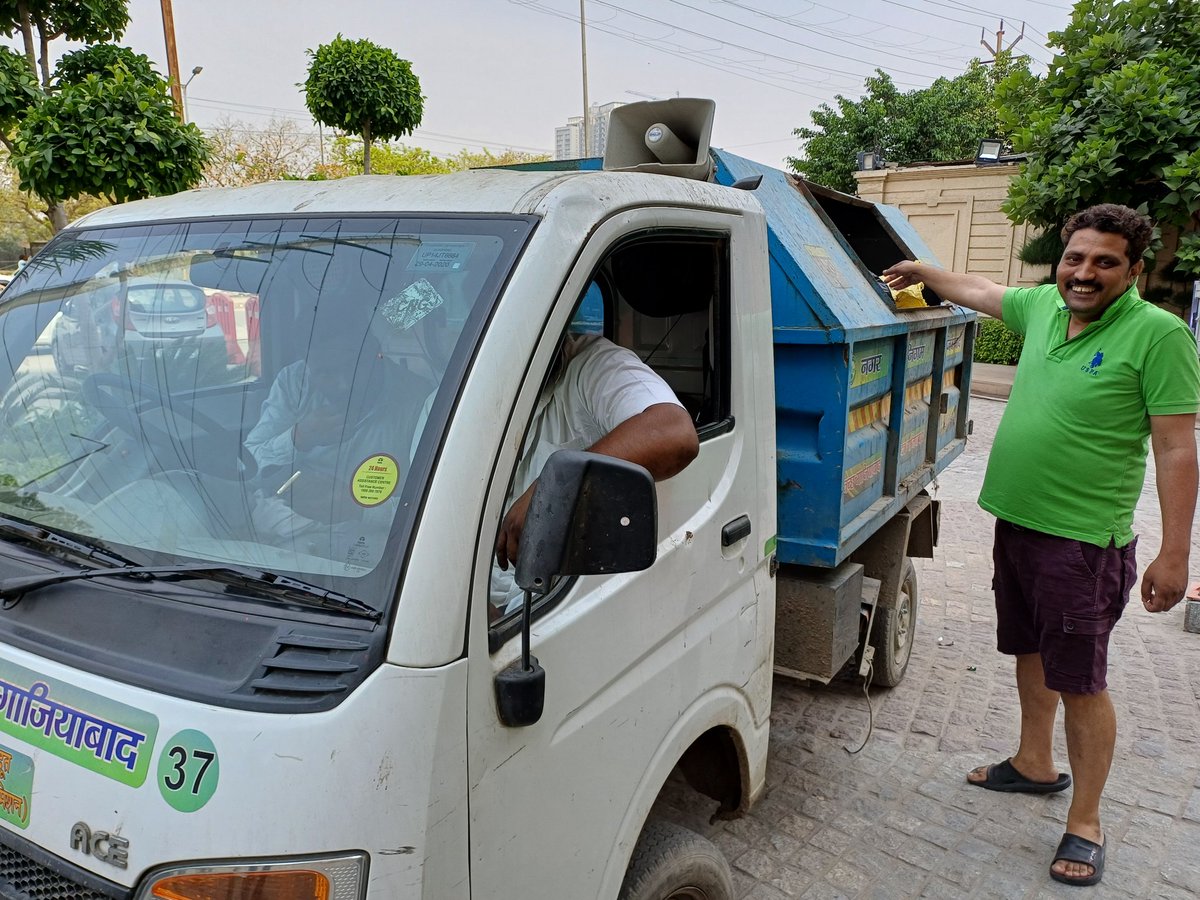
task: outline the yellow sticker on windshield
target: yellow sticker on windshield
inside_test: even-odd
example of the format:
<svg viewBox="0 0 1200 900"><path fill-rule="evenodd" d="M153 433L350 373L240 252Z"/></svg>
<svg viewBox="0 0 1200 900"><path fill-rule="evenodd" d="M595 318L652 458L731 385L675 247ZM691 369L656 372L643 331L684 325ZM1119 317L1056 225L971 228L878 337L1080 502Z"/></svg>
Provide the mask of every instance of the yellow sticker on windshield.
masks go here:
<svg viewBox="0 0 1200 900"><path fill-rule="evenodd" d="M386 454L368 457L357 467L352 478L351 492L355 501L364 507L373 507L386 501L394 493L399 481L399 466L395 458Z"/></svg>

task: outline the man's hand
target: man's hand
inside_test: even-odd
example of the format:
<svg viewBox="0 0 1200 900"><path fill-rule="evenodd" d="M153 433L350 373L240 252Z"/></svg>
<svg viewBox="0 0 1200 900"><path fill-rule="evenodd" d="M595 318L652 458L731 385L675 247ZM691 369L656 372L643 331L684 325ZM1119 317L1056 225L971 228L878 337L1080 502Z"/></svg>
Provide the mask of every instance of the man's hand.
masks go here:
<svg viewBox="0 0 1200 900"><path fill-rule="evenodd" d="M892 290L899 291L923 281L918 273L921 264L906 260L895 264L884 271L880 277Z"/></svg>
<svg viewBox="0 0 1200 900"><path fill-rule="evenodd" d="M897 291L920 282L944 299L996 318L1001 318L1003 296L1006 288L980 276L951 272L926 263L903 260L885 270L880 276L890 288Z"/></svg>
<svg viewBox="0 0 1200 900"><path fill-rule="evenodd" d="M1168 559L1160 555L1145 570L1141 586L1141 595L1143 604L1146 610L1152 612L1163 612L1171 609L1184 597L1188 584L1188 564L1186 558L1180 560Z"/></svg>
<svg viewBox="0 0 1200 900"><path fill-rule="evenodd" d="M502 570L507 571L510 562L515 566L519 556L520 540L529 507L537 482L535 481L513 504L504 518L495 545L496 560Z"/></svg>

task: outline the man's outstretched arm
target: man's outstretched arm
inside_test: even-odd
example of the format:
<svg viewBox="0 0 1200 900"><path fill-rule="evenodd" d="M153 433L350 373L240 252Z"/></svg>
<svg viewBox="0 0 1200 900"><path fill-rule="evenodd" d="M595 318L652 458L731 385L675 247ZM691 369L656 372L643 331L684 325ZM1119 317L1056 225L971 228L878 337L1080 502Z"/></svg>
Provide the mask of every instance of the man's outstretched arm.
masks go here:
<svg viewBox="0 0 1200 900"><path fill-rule="evenodd" d="M667 479L681 471L698 455L699 445L696 429L686 409L674 404L663 403L653 405L623 422L589 448L593 452L633 462L646 468L656 481ZM530 502L537 483L536 480L514 503L505 516L495 546L496 560L504 570L518 559L521 534Z"/></svg>
<svg viewBox="0 0 1200 900"><path fill-rule="evenodd" d="M1145 570L1141 587L1142 602L1148 611L1157 612L1171 609L1184 595L1188 582L1188 565L1193 517L1197 492L1198 472L1194 414L1150 416L1151 435L1162 524L1162 541L1158 555Z"/></svg>
<svg viewBox="0 0 1200 900"><path fill-rule="evenodd" d="M894 290L900 290L921 281L944 299L996 318L1001 318L1002 299L1006 288L981 276L951 272L926 263L910 261L901 261L882 272L883 280Z"/></svg>

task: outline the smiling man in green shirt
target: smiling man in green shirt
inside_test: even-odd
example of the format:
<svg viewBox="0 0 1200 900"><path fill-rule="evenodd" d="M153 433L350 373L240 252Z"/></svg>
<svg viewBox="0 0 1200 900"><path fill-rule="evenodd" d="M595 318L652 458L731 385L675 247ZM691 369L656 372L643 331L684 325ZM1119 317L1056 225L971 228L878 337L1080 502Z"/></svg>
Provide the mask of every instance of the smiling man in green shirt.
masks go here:
<svg viewBox="0 0 1200 900"><path fill-rule="evenodd" d="M1054 285L1008 289L981 277L948 272L926 264L904 261L883 273L895 290L922 281L946 299L1001 319L1025 339L1009 401L997 430L979 503L998 518L994 552L998 650L1014 656L1022 715L1020 744L1013 758L969 772L968 782L997 791L1051 793L1071 786L1071 777L1056 770L1052 753L1054 721L1061 698L1074 790L1065 830L1049 872L1055 880L1084 886L1099 882L1104 869L1104 838L1098 808L1115 746L1116 720L1106 682L1108 640L1137 578L1132 515L1144 481L1148 446L1154 449L1163 541L1142 579L1141 599L1148 612L1167 611L1181 600L1187 587L1191 528L1197 491L1196 413L1200 408L1200 369L1195 338L1180 318L1142 301L1136 287L1153 227L1147 219L1129 208L1106 203L1077 213L1062 230L1064 249Z"/></svg>

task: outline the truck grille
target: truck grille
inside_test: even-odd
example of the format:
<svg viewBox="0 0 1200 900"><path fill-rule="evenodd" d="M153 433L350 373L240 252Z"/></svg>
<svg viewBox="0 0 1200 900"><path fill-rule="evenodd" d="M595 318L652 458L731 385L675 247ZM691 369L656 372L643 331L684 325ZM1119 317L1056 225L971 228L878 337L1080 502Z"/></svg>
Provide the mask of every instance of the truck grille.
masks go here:
<svg viewBox="0 0 1200 900"><path fill-rule="evenodd" d="M127 900L131 893L121 886L109 883L76 867L70 865L36 848L23 839L0 828L0 897L4 900ZM54 867L39 861L33 857L55 861ZM27 852L17 849L18 845L26 845Z"/></svg>

